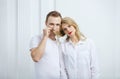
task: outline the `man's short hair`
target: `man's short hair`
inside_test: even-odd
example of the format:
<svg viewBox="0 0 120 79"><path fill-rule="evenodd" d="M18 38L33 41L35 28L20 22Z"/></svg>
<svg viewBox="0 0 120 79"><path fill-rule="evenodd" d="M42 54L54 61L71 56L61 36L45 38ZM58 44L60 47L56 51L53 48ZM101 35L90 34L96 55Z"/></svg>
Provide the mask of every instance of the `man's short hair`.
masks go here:
<svg viewBox="0 0 120 79"><path fill-rule="evenodd" d="M47 21L50 16L55 17L60 17L62 20L62 18L61 14L57 11L52 11L48 13L46 17L46 23Z"/></svg>

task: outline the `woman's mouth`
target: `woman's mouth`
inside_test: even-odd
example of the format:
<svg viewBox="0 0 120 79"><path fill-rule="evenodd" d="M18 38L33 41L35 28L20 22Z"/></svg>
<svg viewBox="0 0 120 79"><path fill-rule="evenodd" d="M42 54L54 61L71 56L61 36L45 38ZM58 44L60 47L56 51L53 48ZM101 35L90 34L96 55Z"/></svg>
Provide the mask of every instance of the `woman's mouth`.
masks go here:
<svg viewBox="0 0 120 79"><path fill-rule="evenodd" d="M71 35L72 32L67 33L70 35Z"/></svg>

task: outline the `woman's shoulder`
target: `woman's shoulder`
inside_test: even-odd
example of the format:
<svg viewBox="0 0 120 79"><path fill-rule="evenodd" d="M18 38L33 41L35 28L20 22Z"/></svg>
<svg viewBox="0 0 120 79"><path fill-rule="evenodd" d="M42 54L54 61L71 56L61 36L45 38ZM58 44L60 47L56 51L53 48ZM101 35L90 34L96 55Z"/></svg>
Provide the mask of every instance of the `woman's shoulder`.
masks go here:
<svg viewBox="0 0 120 79"><path fill-rule="evenodd" d="M93 39L89 38L86 39L86 44L90 47L95 47L95 44Z"/></svg>
<svg viewBox="0 0 120 79"><path fill-rule="evenodd" d="M87 37L86 42L90 43L94 41L92 40L94 39L88 38Z"/></svg>
<svg viewBox="0 0 120 79"><path fill-rule="evenodd" d="M89 38L85 38L87 39L82 40L80 41L84 44L87 45L91 46L89 45L94 45L94 43L93 39Z"/></svg>

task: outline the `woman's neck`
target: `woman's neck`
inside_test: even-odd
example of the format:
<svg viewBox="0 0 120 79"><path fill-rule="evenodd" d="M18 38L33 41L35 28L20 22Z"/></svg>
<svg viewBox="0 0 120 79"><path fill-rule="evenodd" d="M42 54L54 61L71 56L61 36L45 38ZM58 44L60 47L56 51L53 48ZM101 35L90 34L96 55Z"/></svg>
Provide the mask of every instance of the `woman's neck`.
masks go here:
<svg viewBox="0 0 120 79"><path fill-rule="evenodd" d="M78 43L79 40L78 39L76 36L72 36L74 37L70 37L70 38L73 43L74 44Z"/></svg>

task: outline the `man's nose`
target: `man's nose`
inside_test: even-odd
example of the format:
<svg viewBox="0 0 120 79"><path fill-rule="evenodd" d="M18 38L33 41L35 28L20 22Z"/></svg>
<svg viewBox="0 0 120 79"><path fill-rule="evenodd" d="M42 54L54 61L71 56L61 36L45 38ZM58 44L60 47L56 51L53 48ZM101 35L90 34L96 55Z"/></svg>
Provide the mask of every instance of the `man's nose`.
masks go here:
<svg viewBox="0 0 120 79"><path fill-rule="evenodd" d="M53 28L55 26L53 25L49 27Z"/></svg>
<svg viewBox="0 0 120 79"><path fill-rule="evenodd" d="M53 28L54 30L57 29L57 25L54 25Z"/></svg>

